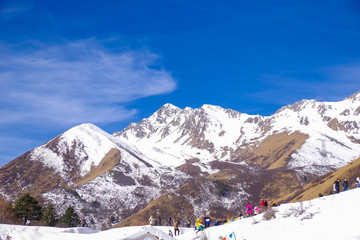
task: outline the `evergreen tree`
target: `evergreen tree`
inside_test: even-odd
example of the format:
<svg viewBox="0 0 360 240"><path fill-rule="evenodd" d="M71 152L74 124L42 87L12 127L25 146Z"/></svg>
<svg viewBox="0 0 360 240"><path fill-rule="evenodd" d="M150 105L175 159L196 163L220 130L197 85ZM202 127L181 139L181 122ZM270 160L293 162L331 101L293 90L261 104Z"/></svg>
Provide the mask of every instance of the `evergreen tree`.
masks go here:
<svg viewBox="0 0 360 240"><path fill-rule="evenodd" d="M42 220L46 225L51 226L55 226L58 221L58 218L56 212L52 203L50 202L47 206L44 211L44 216L43 214Z"/></svg>
<svg viewBox="0 0 360 240"><path fill-rule="evenodd" d="M65 224L68 227L75 227L79 225L80 225L81 222L79 217L77 213L75 212L73 207L69 206L66 210L64 214L62 216L60 220L60 222Z"/></svg>
<svg viewBox="0 0 360 240"><path fill-rule="evenodd" d="M25 216L30 220L40 220L42 216L42 209L41 205L39 205L38 201L34 198L28 193L27 193L17 201L14 208L14 212L16 217L21 221Z"/></svg>

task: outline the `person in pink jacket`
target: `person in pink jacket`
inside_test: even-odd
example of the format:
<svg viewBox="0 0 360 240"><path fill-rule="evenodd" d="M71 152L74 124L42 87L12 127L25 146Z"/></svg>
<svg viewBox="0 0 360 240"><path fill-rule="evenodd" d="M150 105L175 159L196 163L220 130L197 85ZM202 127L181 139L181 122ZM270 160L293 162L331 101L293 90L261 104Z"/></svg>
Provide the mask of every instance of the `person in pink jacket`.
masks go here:
<svg viewBox="0 0 360 240"><path fill-rule="evenodd" d="M248 215L251 216L253 215L252 207L250 203L249 202L246 208Z"/></svg>

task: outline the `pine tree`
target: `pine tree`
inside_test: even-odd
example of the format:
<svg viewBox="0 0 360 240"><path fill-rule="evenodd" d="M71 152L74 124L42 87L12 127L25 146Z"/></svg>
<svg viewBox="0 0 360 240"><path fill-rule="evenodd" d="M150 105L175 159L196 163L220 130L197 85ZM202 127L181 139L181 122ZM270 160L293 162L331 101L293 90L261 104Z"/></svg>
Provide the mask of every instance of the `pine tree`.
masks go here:
<svg viewBox="0 0 360 240"><path fill-rule="evenodd" d="M77 213L75 212L73 207L69 206L66 210L64 214L62 216L60 220L60 222L65 224L68 227L75 227L79 225L80 225L81 222L79 217Z"/></svg>
<svg viewBox="0 0 360 240"><path fill-rule="evenodd" d="M58 221L58 218L56 212L52 203L50 202L47 206L44 211L44 216L43 214L42 220L46 225L51 226L55 226Z"/></svg>
<svg viewBox="0 0 360 240"><path fill-rule="evenodd" d="M14 212L17 218L21 221L25 216L30 220L40 220L42 216L42 208L39 204L37 200L34 198L28 193L27 193L17 201L14 208Z"/></svg>

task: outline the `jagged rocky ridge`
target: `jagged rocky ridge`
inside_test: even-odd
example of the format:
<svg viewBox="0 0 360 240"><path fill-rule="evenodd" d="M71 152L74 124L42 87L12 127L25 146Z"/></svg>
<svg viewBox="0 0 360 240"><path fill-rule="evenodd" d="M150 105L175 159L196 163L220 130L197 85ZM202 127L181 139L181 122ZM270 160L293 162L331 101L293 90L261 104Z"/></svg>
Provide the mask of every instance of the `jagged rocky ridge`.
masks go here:
<svg viewBox="0 0 360 240"><path fill-rule="evenodd" d="M84 124L75 127L60 135L43 145L28 152L0 168L0 193L8 200L14 200L26 192L30 192L42 198L44 202L53 201L59 212L63 212L71 204L85 217L103 228L109 228L108 218L112 215L122 220L136 213L150 202L164 194L168 208L154 207L152 211L161 211L171 214L176 206L170 205L179 197L179 202L184 203L184 214L218 214L222 212L239 211L240 205L233 202L256 200L260 197L277 198L304 184L304 175L310 180L343 166L359 157L360 93L356 93L340 102L318 102L314 100L305 100L283 107L271 116L250 115L212 105L205 105L197 109L187 108L181 109L170 104L166 104L148 118L138 123L133 123L123 130L110 135L92 124Z"/></svg>

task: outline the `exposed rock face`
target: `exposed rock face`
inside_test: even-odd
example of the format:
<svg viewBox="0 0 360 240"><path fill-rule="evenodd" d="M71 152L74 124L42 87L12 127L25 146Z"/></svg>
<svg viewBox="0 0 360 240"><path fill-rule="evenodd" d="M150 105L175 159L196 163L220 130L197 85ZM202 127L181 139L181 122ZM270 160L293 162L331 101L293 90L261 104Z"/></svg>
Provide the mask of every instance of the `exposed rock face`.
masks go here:
<svg viewBox="0 0 360 240"><path fill-rule="evenodd" d="M70 204L89 221L93 219L103 228L109 227L108 219L111 215L122 220L133 215L146 206L142 214L127 219L127 223L135 224L143 221L146 214L174 214L175 203L180 202L184 206L183 215L198 215L211 214L222 218L221 214L241 211L241 202L257 201L261 198L279 199L313 179L345 165L359 157L360 153L359 116L360 94L357 93L339 102L317 102L313 100L305 100L283 107L271 116L250 115L212 105L205 105L197 109L187 108L181 109L170 104L166 104L148 118L137 123L133 123L123 130L110 135L92 124L84 124L75 127L56 137L47 143L24 154L0 169L0 192L6 200L15 200L26 192L30 192L44 202L52 201L61 214Z"/></svg>

